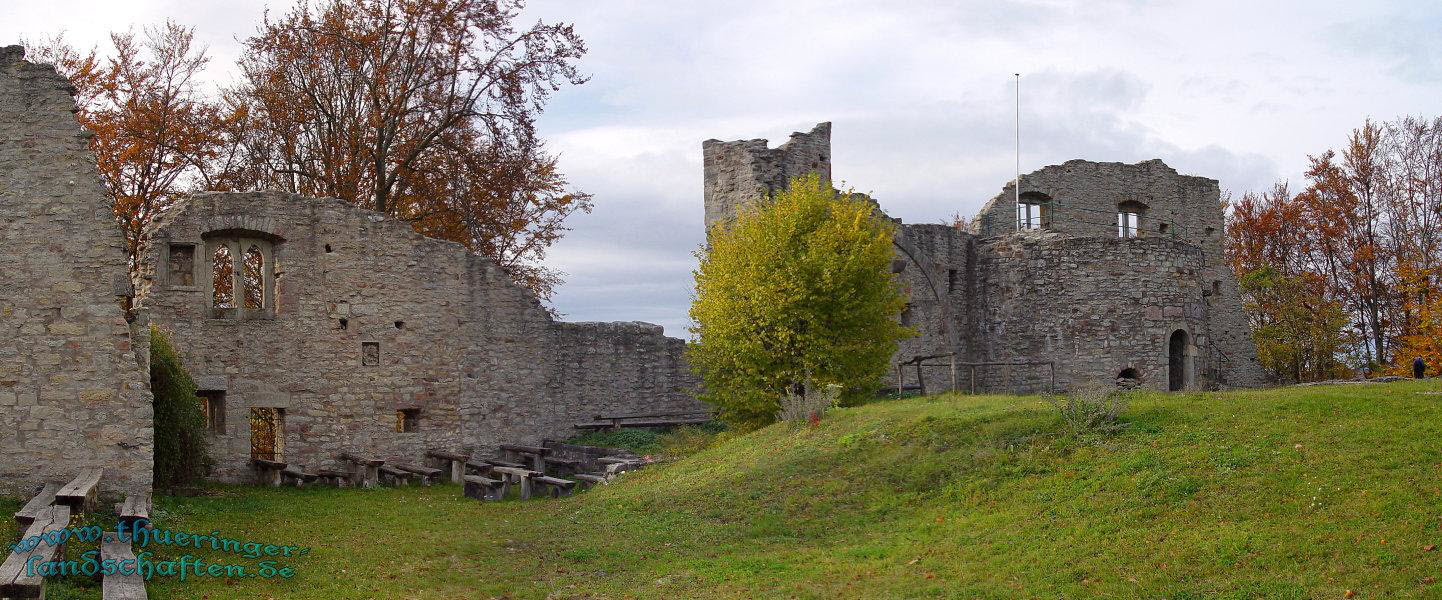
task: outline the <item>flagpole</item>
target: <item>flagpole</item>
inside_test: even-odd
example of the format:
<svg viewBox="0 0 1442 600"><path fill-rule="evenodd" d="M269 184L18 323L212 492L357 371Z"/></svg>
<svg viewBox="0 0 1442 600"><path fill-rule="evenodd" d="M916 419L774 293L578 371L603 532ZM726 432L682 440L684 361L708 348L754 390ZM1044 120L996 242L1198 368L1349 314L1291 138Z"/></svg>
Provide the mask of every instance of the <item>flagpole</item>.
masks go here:
<svg viewBox="0 0 1442 600"><path fill-rule="evenodd" d="M1020 123L1020 88L1019 73L1015 73L1016 90L1015 135L1015 161L1014 199L1017 209L1015 210L1020 211L1019 191L1020 185L1019 180L1020 170L1020 143L1019 139ZM1022 226L1020 217L1017 220L1017 227L1019 231ZM1027 218L1030 219L1031 215L1027 214Z"/></svg>

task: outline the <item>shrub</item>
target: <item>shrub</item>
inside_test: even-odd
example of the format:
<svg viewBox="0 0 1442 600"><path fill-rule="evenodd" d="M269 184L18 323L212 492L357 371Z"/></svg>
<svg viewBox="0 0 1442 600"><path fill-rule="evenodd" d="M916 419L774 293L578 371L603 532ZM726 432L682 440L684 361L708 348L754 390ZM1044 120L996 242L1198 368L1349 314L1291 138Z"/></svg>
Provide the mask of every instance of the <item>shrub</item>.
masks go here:
<svg viewBox="0 0 1442 600"><path fill-rule="evenodd" d="M785 191L766 202L741 207L735 222L708 231L709 248L699 253L695 298L690 311L696 341L687 347L688 360L705 385L702 399L717 407L721 419L744 429L770 424L777 416L780 396L811 378L819 383L841 385L841 401L847 405L873 396L899 340L915 334L897 319L906 303L900 285L890 272L895 226L877 214L863 197L839 193L813 175L793 180Z"/></svg>
<svg viewBox="0 0 1442 600"><path fill-rule="evenodd" d="M154 487L162 489L170 489L198 482L207 475L213 463L208 453L205 435L205 427L194 382L183 367L165 331L152 325L151 330L151 385L153 393L154 428Z"/></svg>
<svg viewBox="0 0 1442 600"><path fill-rule="evenodd" d="M1118 432L1126 428L1128 424L1120 421L1119 417L1127 408L1134 392L1130 390L1098 383L1088 383L1080 386L1060 396L1049 394L1043 397L1058 410L1064 422L1074 433L1087 433L1091 432L1109 434Z"/></svg>
<svg viewBox="0 0 1442 600"><path fill-rule="evenodd" d="M819 390L812 384L808 382L799 394L790 389L786 390L780 401L780 409L776 416L777 420L799 424L803 422L817 423L824 417L827 410L838 405L841 393L841 386L834 384L825 385Z"/></svg>

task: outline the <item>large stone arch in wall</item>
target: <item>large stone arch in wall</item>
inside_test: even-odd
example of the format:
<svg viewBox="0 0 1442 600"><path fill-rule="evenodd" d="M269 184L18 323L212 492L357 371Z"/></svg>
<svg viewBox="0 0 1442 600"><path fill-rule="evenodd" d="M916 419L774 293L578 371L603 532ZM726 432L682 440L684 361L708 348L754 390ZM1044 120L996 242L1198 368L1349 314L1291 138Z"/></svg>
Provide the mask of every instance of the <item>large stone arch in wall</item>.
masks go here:
<svg viewBox="0 0 1442 600"><path fill-rule="evenodd" d="M918 267L932 294L932 300L936 302L942 316L942 333L951 352L960 353L960 347L949 300L935 277L940 271L917 247L904 237L904 233L900 231L893 238L893 244L896 249Z"/></svg>

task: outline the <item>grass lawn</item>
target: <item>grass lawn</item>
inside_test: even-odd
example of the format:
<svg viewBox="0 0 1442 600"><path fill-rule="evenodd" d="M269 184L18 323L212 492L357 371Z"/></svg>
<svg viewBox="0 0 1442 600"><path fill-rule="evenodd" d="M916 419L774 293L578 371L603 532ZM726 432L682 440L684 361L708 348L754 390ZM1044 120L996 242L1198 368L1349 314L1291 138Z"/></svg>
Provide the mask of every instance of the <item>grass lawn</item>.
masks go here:
<svg viewBox="0 0 1442 600"><path fill-rule="evenodd" d="M1341 598L1351 589L1357 598L1442 596L1442 460L1442 400L1437 383L1403 383L1202 394L1143 394L1125 415L1131 427L1114 437L1078 437L1065 432L1052 408L1036 397L946 397L897 400L837 411L816 429L776 426L743 436L727 436L699 452L570 499L480 503L463 498L457 486L368 490L216 488L214 496L157 499L157 525L173 530L308 547L309 555L279 561L297 572L290 580L155 578L151 598L529 598L974 597ZM98 587L80 587L72 577L52 598L98 598ZM259 561L224 557L223 562L254 565Z"/></svg>

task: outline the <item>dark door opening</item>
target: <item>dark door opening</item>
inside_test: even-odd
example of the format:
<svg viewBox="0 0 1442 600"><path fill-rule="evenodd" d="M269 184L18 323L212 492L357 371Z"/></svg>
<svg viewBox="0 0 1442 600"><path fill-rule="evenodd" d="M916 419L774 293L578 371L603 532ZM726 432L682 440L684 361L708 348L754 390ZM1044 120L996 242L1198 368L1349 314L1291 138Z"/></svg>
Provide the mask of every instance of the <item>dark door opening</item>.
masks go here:
<svg viewBox="0 0 1442 600"><path fill-rule="evenodd" d="M1186 387L1188 366L1187 364L1186 349L1188 342L1188 334L1183 330L1173 331L1169 341L1168 386L1169 391L1180 391Z"/></svg>

